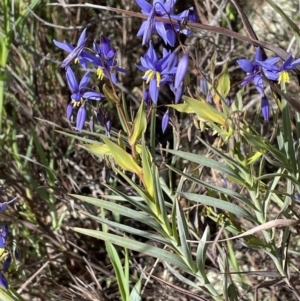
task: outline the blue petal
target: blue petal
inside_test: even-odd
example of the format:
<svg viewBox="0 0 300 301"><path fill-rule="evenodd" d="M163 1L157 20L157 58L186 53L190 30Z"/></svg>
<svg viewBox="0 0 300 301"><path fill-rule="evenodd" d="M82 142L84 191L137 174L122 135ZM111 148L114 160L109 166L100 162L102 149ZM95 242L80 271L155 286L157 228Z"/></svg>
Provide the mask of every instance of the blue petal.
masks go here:
<svg viewBox="0 0 300 301"><path fill-rule="evenodd" d="M254 75L252 74L250 74L245 77L245 78L240 84L241 87L246 85L250 83L252 80L253 82Z"/></svg>
<svg viewBox="0 0 300 301"><path fill-rule="evenodd" d="M149 68L142 66L136 64L135 66L142 71L145 72L148 70L149 70Z"/></svg>
<svg viewBox="0 0 300 301"><path fill-rule="evenodd" d="M107 38L103 36L101 36L100 39L100 48L101 52L105 55L106 58L108 58L108 54L112 51L114 52L111 47L111 44L110 39ZM112 55L114 56L114 54Z"/></svg>
<svg viewBox="0 0 300 301"><path fill-rule="evenodd" d="M116 67L115 71L116 69L118 72L127 73L127 74L131 72L130 71L120 67Z"/></svg>
<svg viewBox="0 0 300 301"><path fill-rule="evenodd" d="M155 19L155 12L153 8L150 13L145 25L144 32L143 36L142 45L147 45L150 40L152 32L153 26Z"/></svg>
<svg viewBox="0 0 300 301"><path fill-rule="evenodd" d="M80 102L81 98L81 95L78 91L77 93L73 93L71 96L71 99L77 102Z"/></svg>
<svg viewBox="0 0 300 301"><path fill-rule="evenodd" d="M237 60L238 65L239 65L242 70L248 73L252 73L254 70L254 68L253 63L246 59L239 59L241 60Z"/></svg>
<svg viewBox="0 0 300 301"><path fill-rule="evenodd" d="M86 38L86 34L87 28L85 28L81 34L78 40L77 46L79 46L83 44L84 42L85 44Z"/></svg>
<svg viewBox="0 0 300 301"><path fill-rule="evenodd" d="M291 70L296 68L300 63L300 58L296 60L291 64L289 69L286 70Z"/></svg>
<svg viewBox="0 0 300 301"><path fill-rule="evenodd" d="M78 57L79 62L81 66L85 69L87 69L87 60L84 58L80 56L81 57Z"/></svg>
<svg viewBox="0 0 300 301"><path fill-rule="evenodd" d="M98 92L89 91L84 93L83 93L82 97L85 99L97 100L101 100L101 98L104 98L104 95Z"/></svg>
<svg viewBox="0 0 300 301"><path fill-rule="evenodd" d="M266 96L264 96L262 97L261 108L264 119L265 120L269 120L269 104L268 100Z"/></svg>
<svg viewBox="0 0 300 301"><path fill-rule="evenodd" d="M167 42L168 40L169 46L170 44L173 48L174 46L176 41L176 37L177 38L175 33L173 29L168 29L166 32Z"/></svg>
<svg viewBox="0 0 300 301"><path fill-rule="evenodd" d="M278 73L274 72L264 69L263 70L263 71L265 75L268 79L273 81L277 81L279 76Z"/></svg>
<svg viewBox="0 0 300 301"><path fill-rule="evenodd" d="M169 55L167 65L167 69L170 70L174 67L178 65L179 60L178 57L178 53L175 51L174 51Z"/></svg>
<svg viewBox="0 0 300 301"><path fill-rule="evenodd" d="M202 94L206 96L208 92L208 84L206 79L202 76L200 78L200 90Z"/></svg>
<svg viewBox="0 0 300 301"><path fill-rule="evenodd" d="M182 96L184 90L184 86L181 82L181 85L179 87L175 87L175 104L177 104L180 100Z"/></svg>
<svg viewBox="0 0 300 301"><path fill-rule="evenodd" d="M137 34L138 37L145 35L144 34L147 23L147 21L143 21L141 26Z"/></svg>
<svg viewBox="0 0 300 301"><path fill-rule="evenodd" d="M154 62L155 65L156 61L158 61L157 55L153 47L153 45L151 41L149 47L149 48L146 55L152 62Z"/></svg>
<svg viewBox="0 0 300 301"><path fill-rule="evenodd" d="M163 39L166 44L170 44L168 40L167 34L164 23L162 22L155 22L155 28L160 37ZM170 42L172 42L171 40Z"/></svg>
<svg viewBox="0 0 300 301"><path fill-rule="evenodd" d="M266 61L262 61L257 63L259 64L259 65L266 69L270 71L278 72L282 69L281 68L271 63L269 63Z"/></svg>
<svg viewBox="0 0 300 301"><path fill-rule="evenodd" d="M73 104L71 103L69 103L67 107L67 111L66 116L67 114L67 118L69 121L73 113Z"/></svg>
<svg viewBox="0 0 300 301"><path fill-rule="evenodd" d="M10 255L8 255L4 261L3 264L3 272L7 272L10 266L12 259Z"/></svg>
<svg viewBox="0 0 300 301"><path fill-rule="evenodd" d="M83 128L86 118L87 113L86 111L85 104L83 104L79 109L77 114L76 125L76 130L81 131Z"/></svg>
<svg viewBox="0 0 300 301"><path fill-rule="evenodd" d="M70 67L68 67L66 71L66 76L67 80L70 90L74 93L79 91L78 87L78 83L74 73Z"/></svg>
<svg viewBox="0 0 300 301"><path fill-rule="evenodd" d="M287 59L285 61L282 66L281 65L282 70L286 70L291 64L293 60L293 56L291 55L289 55Z"/></svg>
<svg viewBox="0 0 300 301"><path fill-rule="evenodd" d="M90 72L88 72L90 71L86 72L80 82L79 87L79 91L80 91L85 88L86 88L86 87L88 84L90 80Z"/></svg>
<svg viewBox="0 0 300 301"><path fill-rule="evenodd" d="M175 84L174 82L175 88L176 88L180 86L183 81L188 69L189 61L189 56L188 54L184 54L182 58L180 59L175 77Z"/></svg>
<svg viewBox="0 0 300 301"><path fill-rule="evenodd" d="M254 61L254 62L261 61L262 61L262 51L260 47L258 47L255 54Z"/></svg>
<svg viewBox="0 0 300 301"><path fill-rule="evenodd" d="M0 287L5 288L3 289L8 289L8 282L6 278L0 270Z"/></svg>
<svg viewBox="0 0 300 301"><path fill-rule="evenodd" d="M162 132L164 133L168 125L169 121L169 110L167 110L163 116L162 121Z"/></svg>
<svg viewBox="0 0 300 301"><path fill-rule="evenodd" d="M264 85L262 77L259 73L258 75L255 75L253 79L254 84L258 92L262 95L264 95Z"/></svg>
<svg viewBox="0 0 300 301"><path fill-rule="evenodd" d="M68 67L74 60L76 58L80 55L84 48L85 47L84 44L82 44L73 49L71 53L67 56L63 62L62 61L61 67L64 68Z"/></svg>
<svg viewBox="0 0 300 301"><path fill-rule="evenodd" d="M8 226L5 224L1 230L1 234L2 242L5 246L7 240L8 232Z"/></svg>
<svg viewBox="0 0 300 301"><path fill-rule="evenodd" d="M144 0L135 0L138 5L139 5L142 10L143 15L144 14L146 14L150 13L151 9L152 9L152 5L148 2Z"/></svg>
<svg viewBox="0 0 300 301"><path fill-rule="evenodd" d="M157 83L156 78L153 78L150 82L149 87L149 91L151 98L153 102L154 103L156 104L158 100L159 90L158 86L157 88Z"/></svg>
<svg viewBox="0 0 300 301"><path fill-rule="evenodd" d="M271 65L273 65L280 61L282 59L279 57L270 57L272 58L268 58L263 62Z"/></svg>
<svg viewBox="0 0 300 301"><path fill-rule="evenodd" d="M53 40L54 44L59 48L64 50L68 52L71 52L75 47L69 44L70 43L55 41L57 40Z"/></svg>

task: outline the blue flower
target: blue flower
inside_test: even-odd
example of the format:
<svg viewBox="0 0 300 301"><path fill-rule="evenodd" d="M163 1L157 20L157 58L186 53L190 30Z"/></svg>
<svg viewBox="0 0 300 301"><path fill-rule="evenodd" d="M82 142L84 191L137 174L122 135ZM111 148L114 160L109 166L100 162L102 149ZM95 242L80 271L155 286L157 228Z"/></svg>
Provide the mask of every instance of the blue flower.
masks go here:
<svg viewBox="0 0 300 301"><path fill-rule="evenodd" d="M288 71L293 70L299 65L300 65L300 58L296 60L293 62L294 59L292 55L289 55L288 57L281 66L277 66L274 64L278 62L277 61L273 62L267 61L262 61L258 63L266 70L274 75L275 76L271 79L277 81L277 79L279 83L284 82L289 83L289 76Z"/></svg>
<svg viewBox="0 0 300 301"><path fill-rule="evenodd" d="M165 49L163 51L163 57L160 59L158 59L151 42L148 50L144 57L141 58L141 65L136 65L141 71L146 72L142 78L149 84L149 91L151 98L154 103L157 103L159 91L160 86L164 85L168 83L171 83L172 79L172 74L176 74L177 67L173 64L177 62L173 55Z"/></svg>
<svg viewBox="0 0 300 301"><path fill-rule="evenodd" d="M74 106L78 106L82 104L83 103L83 99L100 100L104 95L98 92L90 91L86 91L86 88L90 80L90 71L86 72L79 83L78 82L76 78L74 73L70 67L68 67L66 72L66 76L69 87L72 93L71 98ZM69 115L70 111L66 113ZM69 107L67 110L68 111Z"/></svg>
<svg viewBox="0 0 300 301"><path fill-rule="evenodd" d="M154 20L156 16L166 18L170 18L175 20L182 21L188 16L188 13L176 15L174 13L174 6L177 1L171 0L153 0L153 6L148 2L144 0L136 0L136 2L140 7L144 15L148 16L147 20L143 22L136 36L143 36L143 40L142 44L145 45L149 42L152 33L156 33L161 36L165 43L174 46L176 39L176 34L174 30L170 24L165 24L162 22ZM175 31L182 30L178 24L174 24ZM190 33L192 31L187 31Z"/></svg>
<svg viewBox="0 0 300 301"><path fill-rule="evenodd" d="M86 69L88 60L87 61L88 52L84 51L86 40L87 40L86 35L86 29L84 29L79 38L77 44L76 48L70 44L66 42L61 42L54 40L53 41L56 46L61 49L66 50L64 51L70 52L66 59L62 62L61 67L64 68L68 67L75 59L75 63L78 60L83 68Z"/></svg>
<svg viewBox="0 0 300 301"><path fill-rule="evenodd" d="M100 43L99 46L95 40L93 43L93 48L95 55L96 56L90 55L89 58L90 62L97 68L97 72L98 78L102 80L104 76L105 76L110 79L113 83L117 83L116 75L112 72L115 70L119 72L128 73L128 71L127 70L117 66L118 62L115 58L116 52L111 46L111 44L110 39L107 38L101 35L100 39Z"/></svg>
<svg viewBox="0 0 300 301"><path fill-rule="evenodd" d="M166 131L169 121L169 110L167 110L163 116L162 121L162 132L164 133Z"/></svg>
<svg viewBox="0 0 300 301"><path fill-rule="evenodd" d="M258 92L262 95L264 95L264 88L263 77L261 73L262 61L262 53L261 48L257 48L255 56L253 62L250 61L246 59L241 59L237 61L237 62L243 71L244 70L247 74L247 75L241 84L241 86L244 86L252 82L253 82ZM273 80L276 76L274 72L270 71L267 69L263 68L263 71L265 75L268 79ZM278 57L273 57L275 58L270 58L265 60L264 62L268 64L273 64L279 61L281 59Z"/></svg>
<svg viewBox="0 0 300 301"><path fill-rule="evenodd" d="M184 54L180 60L178 64L177 70L175 76L174 86L175 100L176 105L179 101L183 93L184 87L184 82L183 82L188 69L189 63L189 56L188 54Z"/></svg>

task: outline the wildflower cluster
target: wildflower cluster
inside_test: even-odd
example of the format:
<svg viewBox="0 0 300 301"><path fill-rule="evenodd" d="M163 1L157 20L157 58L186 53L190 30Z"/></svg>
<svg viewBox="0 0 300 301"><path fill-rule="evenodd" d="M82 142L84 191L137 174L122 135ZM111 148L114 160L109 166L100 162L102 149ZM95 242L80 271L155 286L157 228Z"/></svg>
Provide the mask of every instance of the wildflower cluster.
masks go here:
<svg viewBox="0 0 300 301"><path fill-rule="evenodd" d="M193 8L188 9L178 14L174 14L174 6L176 1L170 0L153 0L153 5L144 0L136 0L142 11L148 18L142 25L136 36L143 36L143 45L150 44L147 53L140 59L141 65L136 65L138 69L144 72L143 78L149 86L145 92L144 100L149 104L151 101L156 104L158 100L159 91L161 86L168 85L175 95L175 103L178 103L184 90L184 86L183 81L188 68L189 59L188 54L184 54L180 60L177 52L163 49L163 53L160 59L156 53L150 40L152 34L155 33L161 36L165 43L174 47L178 33L192 35L191 30L182 27L182 23L187 21L198 22L198 17ZM91 74L87 69L89 64L97 68L97 73L98 79L102 80L106 76L112 85L117 83L115 71L126 73L126 70L118 66L118 62L115 58L117 52L111 46L110 40L102 35L100 38L100 45L94 40L92 52L86 47L87 37L85 28L79 38L76 46L73 46L66 42L61 42L54 40L54 45L70 53L63 61L61 65L66 71L67 82L72 94L71 101L67 107L67 118L70 119L74 112L74 108L78 107L76 122L76 129L80 131L83 129L87 116L87 111L86 106L93 101L103 101L105 97L101 92L88 88ZM74 72L71 67L72 62L78 63L87 71L80 80L77 79ZM109 131L111 124L109 118L103 119L102 112L96 112L97 120ZM163 121L163 131L168 123L168 112L165 113ZM167 18L169 22L156 21L156 17ZM93 128L93 117L90 123L90 127Z"/></svg>
<svg viewBox="0 0 300 301"><path fill-rule="evenodd" d="M284 83L289 83L289 78L288 71L295 69L300 63L300 59L298 59L293 62L294 58L290 54L280 67L276 64L282 59L279 57L275 57L263 59L262 52L261 48L257 48L254 59L252 62L246 59L241 59L237 61L237 62L241 69L247 73L247 75L242 82L240 86L244 86L252 82L253 82L257 90L262 97L262 113L265 120L269 120L269 103L264 91L264 83L263 79L264 77L273 82Z"/></svg>
<svg viewBox="0 0 300 301"><path fill-rule="evenodd" d="M127 72L125 69L118 67L118 63L115 58L116 54L116 50L111 47L111 43L109 39L103 36L100 37L100 42L99 46L95 40L93 43L93 51L89 51L86 47L86 43L87 39L86 34L86 29L84 29L80 36L76 47L73 46L66 42L59 42L54 39L54 44L58 47L70 53L69 54L61 65L66 71L66 77L71 93L71 101L67 107L67 118L70 119L73 114L74 108L79 107L76 120L76 129L80 131L82 130L87 117L87 112L86 105L91 103L93 101L100 101L104 99L104 94L87 87L90 81L91 72L87 70L88 69L88 63L97 68L98 79L102 80L106 76L111 83L118 83L114 71ZM80 63L81 67L88 71L83 76L80 81L78 81L73 70L72 70L71 65L73 62Z"/></svg>

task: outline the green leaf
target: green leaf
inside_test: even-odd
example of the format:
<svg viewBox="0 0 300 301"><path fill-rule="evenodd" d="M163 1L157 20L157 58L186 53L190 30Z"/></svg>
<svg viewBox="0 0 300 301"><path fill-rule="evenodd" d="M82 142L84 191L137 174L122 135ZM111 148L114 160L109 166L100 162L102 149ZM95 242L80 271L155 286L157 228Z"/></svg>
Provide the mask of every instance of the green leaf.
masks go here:
<svg viewBox="0 0 300 301"><path fill-rule="evenodd" d="M97 156L101 158L104 158L105 155L110 156L112 156L112 153L108 146L106 144L102 144L97 143L93 144L85 145L80 145L80 147Z"/></svg>
<svg viewBox="0 0 300 301"><path fill-rule="evenodd" d="M218 199L204 195L195 194L191 193L181 193L181 195L189 200L213 207L215 207L225 211L227 211L234 214L235 216L239 217L243 217L254 222L255 223L257 223L257 221L255 217L254 217L247 211L241 207L235 204Z"/></svg>
<svg viewBox="0 0 300 301"><path fill-rule="evenodd" d="M190 270L178 255L169 252L149 244L142 243L135 240L108 233L105 233L101 231L87 229L79 228L73 228L74 231L106 241L108 241L116 245L144 254L160 259L169 263L177 267L190 274Z"/></svg>
<svg viewBox="0 0 300 301"><path fill-rule="evenodd" d="M120 104L120 100L118 98L115 94L113 90L109 88L105 83L102 88L103 90L103 92L106 98L111 102L115 104Z"/></svg>
<svg viewBox="0 0 300 301"><path fill-rule="evenodd" d="M214 287L210 282L207 276L205 269L206 253L208 245L208 244L202 242L208 241L210 236L210 230L209 226L207 226L198 245L196 258L199 271L204 281L205 285L205 286L210 293L214 296L218 296L218 294Z"/></svg>
<svg viewBox="0 0 300 301"><path fill-rule="evenodd" d="M208 244L202 242L204 242L209 241L210 237L210 230L209 226L206 226L205 231L204 231L201 239L198 245L197 252L196 261L197 259L197 265L199 270L201 274L204 279L208 279L207 278L205 270L206 250L207 250Z"/></svg>
<svg viewBox="0 0 300 301"><path fill-rule="evenodd" d="M90 214L86 213L83 214L87 216L88 216L97 222L103 224L107 225L113 228L118 229L127 233L128 233L146 238L147 240L151 240L170 246L168 247L172 247L172 245L170 241L159 235L153 233L149 231L148 232L119 223L109 220L105 218L94 216Z"/></svg>
<svg viewBox="0 0 300 301"><path fill-rule="evenodd" d="M215 160L200 155L187 152L179 151L168 149L163 149L167 152L192 162L205 166L209 167L231 176L234 178L239 177L237 173L234 170L227 166Z"/></svg>
<svg viewBox="0 0 300 301"><path fill-rule="evenodd" d="M199 184L207 188L215 191L219 193L223 193L224 194L235 198L242 202L251 208L251 209L256 210L256 208L247 198L240 194L232 190L220 186L216 186L205 181L203 181L197 178L192 176L185 172L183 172L171 166L167 165L166 165L168 168L179 174L183 177Z"/></svg>
<svg viewBox="0 0 300 301"><path fill-rule="evenodd" d="M222 71L218 78L217 89L222 99L225 99L228 94L229 94L230 90L230 78L229 76L227 63L225 63L223 67ZM218 94L215 94L214 98L218 103L220 100L220 98Z"/></svg>
<svg viewBox="0 0 300 301"><path fill-rule="evenodd" d="M113 268L115 272L120 293L123 301L129 301L129 284L126 280L126 279L121 261L119 257L118 253L112 243L105 241L106 249L108 253L111 262L113 266Z"/></svg>
<svg viewBox="0 0 300 301"><path fill-rule="evenodd" d="M150 153L147 148L145 144L145 140L143 137L142 146L142 168L144 179L144 183L146 190L149 195L153 200L154 202L154 190L155 192L154 181L153 176L151 168L151 157Z"/></svg>
<svg viewBox="0 0 300 301"><path fill-rule="evenodd" d="M176 212L179 236L180 240L180 243L183 255L184 255L183 258L191 269L191 271L196 272L196 269L197 270L192 258L191 251L190 247L187 241L190 239L187 225L186 218L180 205L178 200L176 200Z"/></svg>
<svg viewBox="0 0 300 301"><path fill-rule="evenodd" d="M133 126L131 135L129 139L129 143L131 146L135 145L136 141L141 138L142 134L145 133L147 126L147 121L146 117L144 101L142 101L136 116L133 123Z"/></svg>
<svg viewBox="0 0 300 301"><path fill-rule="evenodd" d="M153 168L153 176L155 185L154 185L156 204L155 202L156 208L156 212L158 216L157 216L160 221L160 223L163 228L168 236L171 237L173 234L173 232L170 225L169 220L167 213L166 206L162 190L160 183L158 168L155 165Z"/></svg>
<svg viewBox="0 0 300 301"><path fill-rule="evenodd" d="M171 107L178 111L178 112L185 113L189 114L194 113L194 109L191 106L186 103L182 104L171 104L166 106Z"/></svg>
<svg viewBox="0 0 300 301"><path fill-rule="evenodd" d="M121 168L127 171L130 171L136 174L141 176L142 174L142 170L140 166L139 166L131 155L125 151L119 146L114 143L105 136L104 135L100 135L101 139L103 140L110 150L115 161Z"/></svg>
<svg viewBox="0 0 300 301"><path fill-rule="evenodd" d="M154 219L149 216L152 212L145 206L143 204L139 204L140 208L142 208L142 212L137 211L129 208L123 205L118 204L108 201L100 199L84 196L71 194L69 195L80 200L111 211L121 215L126 216L135 220L143 223L154 229L159 233L163 232L163 231L160 225ZM126 200L131 201L129 197L123 194L121 194Z"/></svg>
<svg viewBox="0 0 300 301"><path fill-rule="evenodd" d="M9 290L8 291L1 289L0 290L0 300L3 301L24 301L24 300L13 288L9 288Z"/></svg>
<svg viewBox="0 0 300 301"><path fill-rule="evenodd" d="M199 118L204 120L207 121L215 122L216 123L224 126L228 120L227 119L224 113L220 112L213 107L204 100L203 99L199 100L198 100L185 96L182 97L194 111Z"/></svg>
<svg viewBox="0 0 300 301"><path fill-rule="evenodd" d="M130 301L142 301L141 295L141 291L142 285L143 274L142 273L138 281L132 289L130 296Z"/></svg>

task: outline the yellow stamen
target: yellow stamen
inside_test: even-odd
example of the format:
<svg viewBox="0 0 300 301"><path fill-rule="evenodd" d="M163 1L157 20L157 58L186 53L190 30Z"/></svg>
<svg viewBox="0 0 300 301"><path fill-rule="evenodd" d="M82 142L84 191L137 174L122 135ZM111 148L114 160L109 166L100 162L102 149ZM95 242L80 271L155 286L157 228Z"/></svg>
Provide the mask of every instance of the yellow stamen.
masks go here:
<svg viewBox="0 0 300 301"><path fill-rule="evenodd" d="M279 76L278 81L279 85L281 82L287 83L291 82L290 81L289 75L287 71L282 71Z"/></svg>
<svg viewBox="0 0 300 301"><path fill-rule="evenodd" d="M156 72L157 85L158 89L160 86L161 76L160 72Z"/></svg>
<svg viewBox="0 0 300 301"><path fill-rule="evenodd" d="M73 99L72 99L71 103L73 104L73 107L78 107L84 103L84 99L82 97L79 102Z"/></svg>
<svg viewBox="0 0 300 301"><path fill-rule="evenodd" d="M75 64L79 63L79 59L77 58L74 60Z"/></svg>
<svg viewBox="0 0 300 301"><path fill-rule="evenodd" d="M102 80L103 79L105 75L102 69L100 67L97 69L97 73L98 79Z"/></svg>
<svg viewBox="0 0 300 301"><path fill-rule="evenodd" d="M160 87L161 76L160 72L158 72L154 71L150 69L145 72L144 77L146 77L147 78L146 83L149 83L151 79L152 80L156 75L157 84L157 87Z"/></svg>

